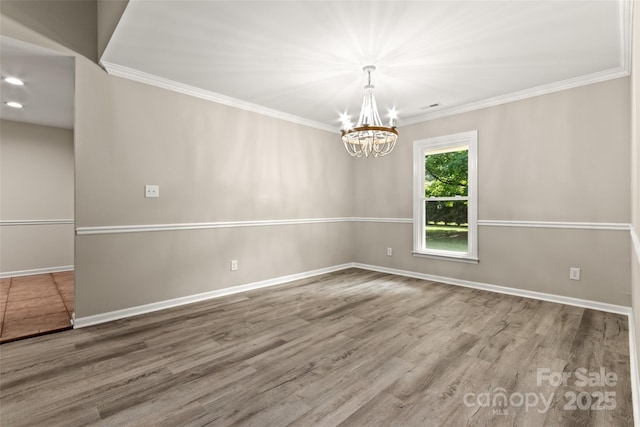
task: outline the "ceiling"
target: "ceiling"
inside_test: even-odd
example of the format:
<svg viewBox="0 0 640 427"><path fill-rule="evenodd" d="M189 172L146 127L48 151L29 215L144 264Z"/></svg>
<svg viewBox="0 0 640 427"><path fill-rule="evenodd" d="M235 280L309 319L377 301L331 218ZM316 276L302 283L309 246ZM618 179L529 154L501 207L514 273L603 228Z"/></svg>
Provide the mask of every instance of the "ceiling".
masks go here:
<svg viewBox="0 0 640 427"><path fill-rule="evenodd" d="M435 117L622 76L629 73L631 2L613 0L583 1L152 1L130 0L101 59L109 73L321 128L338 130L340 113L347 112L355 123L358 117L365 81L362 66L372 64L378 68L373 76L380 115L385 122L388 110L395 108L399 114L398 125L413 123Z"/></svg>
<svg viewBox="0 0 640 427"><path fill-rule="evenodd" d="M71 129L74 125L74 58L40 47L2 36L0 40L0 54L1 96L0 119ZM3 81L7 77L16 77L24 81L24 86L15 86ZM9 101L17 101L25 106L21 109L10 108L5 103Z"/></svg>
<svg viewBox="0 0 640 427"><path fill-rule="evenodd" d="M339 130L341 113L346 113L356 122L366 80L361 67L372 63L378 67L373 77L380 114L385 121L389 110L398 110L398 126L626 75L630 65L630 0L472 1L176 1L130 0L100 61L109 73L322 129ZM0 72L2 77L15 76L23 79L26 85L18 88L2 81L0 118L73 129L74 58L6 37L0 37ZM8 100L22 102L26 108L18 110L5 106Z"/></svg>

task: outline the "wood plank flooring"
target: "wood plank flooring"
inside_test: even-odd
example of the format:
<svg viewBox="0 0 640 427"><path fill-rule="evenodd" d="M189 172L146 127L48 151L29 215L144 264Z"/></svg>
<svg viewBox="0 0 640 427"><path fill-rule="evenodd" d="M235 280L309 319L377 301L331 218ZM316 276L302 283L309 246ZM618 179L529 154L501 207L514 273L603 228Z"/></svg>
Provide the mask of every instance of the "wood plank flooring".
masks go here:
<svg viewBox="0 0 640 427"><path fill-rule="evenodd" d="M47 333L68 329L72 327L71 320L74 307L74 271L69 271L50 273L0 279L0 343Z"/></svg>
<svg viewBox="0 0 640 427"><path fill-rule="evenodd" d="M0 346L0 425L5 426L84 426L88 425L165 426L318 426L633 426L629 364L628 329L626 316L355 269L351 269L275 287L238 294L87 328L7 343Z"/></svg>

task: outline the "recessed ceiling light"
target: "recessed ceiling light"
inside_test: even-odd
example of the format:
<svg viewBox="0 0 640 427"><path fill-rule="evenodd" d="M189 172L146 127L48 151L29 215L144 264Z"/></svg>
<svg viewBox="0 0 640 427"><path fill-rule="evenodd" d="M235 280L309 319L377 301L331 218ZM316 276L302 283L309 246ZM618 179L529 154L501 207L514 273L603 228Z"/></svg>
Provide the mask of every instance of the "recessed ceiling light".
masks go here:
<svg viewBox="0 0 640 427"><path fill-rule="evenodd" d="M8 101L10 102L6 102L6 105L10 107L20 109L24 107L23 104L13 101Z"/></svg>
<svg viewBox="0 0 640 427"><path fill-rule="evenodd" d="M5 77L4 80L5 81L10 84L18 86L20 86L24 85L24 82L21 80L17 78L13 77Z"/></svg>

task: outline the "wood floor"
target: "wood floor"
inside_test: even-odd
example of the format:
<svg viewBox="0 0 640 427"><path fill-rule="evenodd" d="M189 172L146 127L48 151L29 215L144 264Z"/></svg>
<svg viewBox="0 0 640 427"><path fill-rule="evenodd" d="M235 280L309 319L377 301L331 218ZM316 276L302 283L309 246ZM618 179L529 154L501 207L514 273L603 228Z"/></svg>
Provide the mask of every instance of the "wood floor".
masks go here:
<svg viewBox="0 0 640 427"><path fill-rule="evenodd" d="M284 426L543 426L632 426L632 417L627 320L625 316L355 269L351 269L276 287L244 293L100 325L0 345L0 423L4 426L86 425L195 426L203 425Z"/></svg>
<svg viewBox="0 0 640 427"><path fill-rule="evenodd" d="M71 320L74 307L74 271L69 271L51 273L0 279L0 343L46 333L72 328Z"/></svg>

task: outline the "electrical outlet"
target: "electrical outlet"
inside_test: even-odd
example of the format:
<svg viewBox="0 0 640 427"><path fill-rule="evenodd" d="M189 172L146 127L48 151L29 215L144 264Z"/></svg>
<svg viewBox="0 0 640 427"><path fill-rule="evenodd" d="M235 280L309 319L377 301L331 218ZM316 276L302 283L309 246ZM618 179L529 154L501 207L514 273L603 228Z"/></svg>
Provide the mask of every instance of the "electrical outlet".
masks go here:
<svg viewBox="0 0 640 427"><path fill-rule="evenodd" d="M388 254L386 255L391 257L393 255L393 251L392 248L388 247L386 253Z"/></svg>
<svg viewBox="0 0 640 427"><path fill-rule="evenodd" d="M157 185L145 185L145 197L148 198L158 198L159 196L159 186Z"/></svg>
<svg viewBox="0 0 640 427"><path fill-rule="evenodd" d="M238 261L236 260L232 260L230 263L230 270L233 271L237 271L238 269Z"/></svg>
<svg viewBox="0 0 640 427"><path fill-rule="evenodd" d="M580 280L580 275L581 271L580 268L577 268L571 267L570 270L569 278L572 280Z"/></svg>

